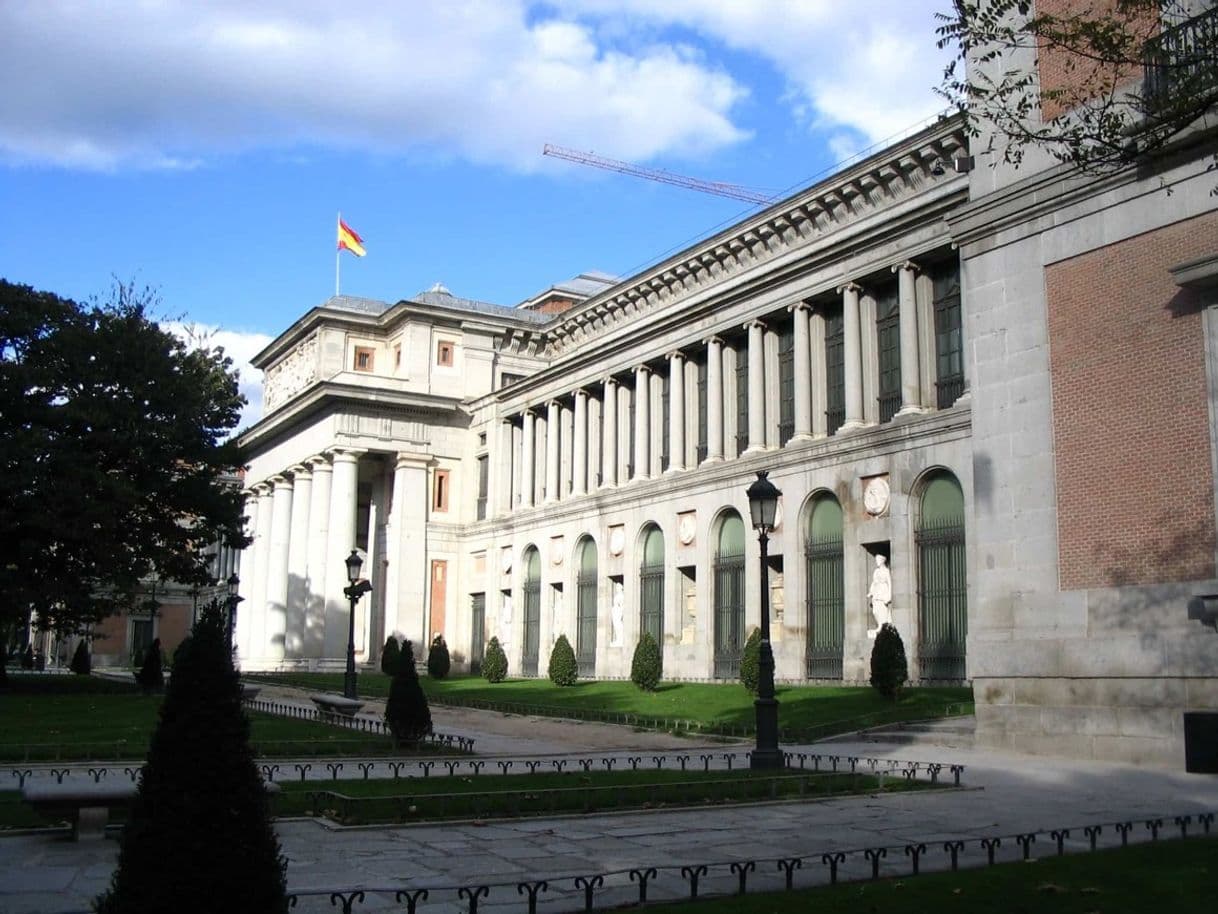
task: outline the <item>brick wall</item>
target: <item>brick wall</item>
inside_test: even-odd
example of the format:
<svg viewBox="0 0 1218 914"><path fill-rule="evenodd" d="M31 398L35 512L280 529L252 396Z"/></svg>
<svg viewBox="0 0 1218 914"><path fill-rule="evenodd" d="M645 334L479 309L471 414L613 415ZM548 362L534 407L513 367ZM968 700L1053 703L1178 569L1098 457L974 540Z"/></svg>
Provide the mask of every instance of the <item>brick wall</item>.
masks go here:
<svg viewBox="0 0 1218 914"><path fill-rule="evenodd" d="M1099 66L1062 47L1044 46L1038 54L1042 116L1048 122L1092 97L1098 97L1113 85L1122 86L1141 79L1143 71L1140 64L1132 64L1116 68ZM1148 37L1157 31L1157 16L1148 9L1136 9L1124 14L1117 14L1117 0L1035 0L1035 14L1068 21L1076 16L1099 20L1124 16L1131 34ZM1064 95L1045 95L1058 90L1063 91Z"/></svg>
<svg viewBox="0 0 1218 914"><path fill-rule="evenodd" d="M1213 252L1218 233L1218 213L1210 213L1047 266L1046 277L1057 495L1060 585L1063 590L1214 578L1215 529L1204 344L1199 295L1177 288L1168 271L1171 266Z"/></svg>

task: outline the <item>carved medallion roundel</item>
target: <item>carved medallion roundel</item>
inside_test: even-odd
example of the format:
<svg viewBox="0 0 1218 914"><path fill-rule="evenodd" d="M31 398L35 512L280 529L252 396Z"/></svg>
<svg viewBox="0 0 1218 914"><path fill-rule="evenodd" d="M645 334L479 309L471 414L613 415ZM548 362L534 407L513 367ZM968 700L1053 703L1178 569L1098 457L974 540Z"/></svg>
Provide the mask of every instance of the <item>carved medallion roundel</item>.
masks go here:
<svg viewBox="0 0 1218 914"><path fill-rule="evenodd" d="M890 501L890 488L887 478L883 476L877 476L867 481L863 493L864 506L868 514L875 516L881 515L888 509Z"/></svg>

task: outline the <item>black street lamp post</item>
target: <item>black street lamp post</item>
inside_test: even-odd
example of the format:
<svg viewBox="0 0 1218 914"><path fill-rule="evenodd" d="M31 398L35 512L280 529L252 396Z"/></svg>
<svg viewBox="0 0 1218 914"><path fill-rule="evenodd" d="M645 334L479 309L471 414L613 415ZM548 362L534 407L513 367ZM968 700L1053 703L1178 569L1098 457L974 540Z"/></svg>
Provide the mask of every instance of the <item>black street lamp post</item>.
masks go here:
<svg viewBox="0 0 1218 914"><path fill-rule="evenodd" d="M237 574L233 573L227 580L227 618L226 639L229 652L233 651L233 639L238 605L243 599L238 593L240 580Z"/></svg>
<svg viewBox="0 0 1218 914"><path fill-rule="evenodd" d="M776 514L781 491L768 480L766 471L759 471L757 480L747 489L753 528L758 531L760 547L760 597L761 638L758 665L758 696L755 702L756 730L756 745L751 757L751 769L773 769L783 767L784 760L778 744L778 703L775 697L774 682L774 659L770 636L768 569L768 538L775 525Z"/></svg>
<svg viewBox="0 0 1218 914"><path fill-rule="evenodd" d="M344 679L344 697L351 699L358 699L357 684L357 675L355 665L354 618L358 601L363 594L371 592L373 586L366 580L362 580L359 575L362 565L362 560L358 552L353 549L345 562L349 584L344 590L350 604L349 623L346 668Z"/></svg>

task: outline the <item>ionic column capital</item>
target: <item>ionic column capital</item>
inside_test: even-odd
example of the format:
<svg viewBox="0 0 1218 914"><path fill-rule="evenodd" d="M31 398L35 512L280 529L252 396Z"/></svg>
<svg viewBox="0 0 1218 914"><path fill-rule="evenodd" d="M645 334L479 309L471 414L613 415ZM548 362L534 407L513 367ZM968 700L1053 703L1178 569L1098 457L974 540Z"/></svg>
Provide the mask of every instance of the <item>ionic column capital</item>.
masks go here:
<svg viewBox="0 0 1218 914"><path fill-rule="evenodd" d="M319 454L309 458L305 461L311 468L313 472L326 472L332 469L329 458L324 454Z"/></svg>
<svg viewBox="0 0 1218 914"><path fill-rule="evenodd" d="M328 449L326 453L330 456L332 463L336 464L340 462L349 463L358 462L359 458L367 452L366 449L340 447Z"/></svg>
<svg viewBox="0 0 1218 914"><path fill-rule="evenodd" d="M838 286L836 290L838 294L848 294L852 293L856 295L862 293L863 287L856 282L852 281L849 281L839 286Z"/></svg>
<svg viewBox="0 0 1218 914"><path fill-rule="evenodd" d="M670 361L679 360L685 360L686 356L684 352L680 350L674 350L665 354L665 358Z"/></svg>
<svg viewBox="0 0 1218 914"><path fill-rule="evenodd" d="M811 304L805 301L800 301L787 306L786 310L790 313L795 314L802 311L803 312L810 315L813 311Z"/></svg>
<svg viewBox="0 0 1218 914"><path fill-rule="evenodd" d="M769 329L768 328L767 324L762 320L758 318L748 320L742 325L742 329L751 330L755 328L763 330Z"/></svg>
<svg viewBox="0 0 1218 914"><path fill-rule="evenodd" d="M703 339L703 344L709 346L717 346L721 347L725 344L723 338L717 335L712 335Z"/></svg>
<svg viewBox="0 0 1218 914"><path fill-rule="evenodd" d="M916 263L910 260L906 260L891 267L891 272L895 274L903 270L907 270L914 273L922 272L922 268Z"/></svg>
<svg viewBox="0 0 1218 914"><path fill-rule="evenodd" d="M291 474L295 480L299 481L305 479L311 479L312 473L312 468L305 463L297 464L289 468L287 472Z"/></svg>
<svg viewBox="0 0 1218 914"><path fill-rule="evenodd" d="M287 473L271 477L269 481L275 490L284 489L289 489L293 488L293 481Z"/></svg>

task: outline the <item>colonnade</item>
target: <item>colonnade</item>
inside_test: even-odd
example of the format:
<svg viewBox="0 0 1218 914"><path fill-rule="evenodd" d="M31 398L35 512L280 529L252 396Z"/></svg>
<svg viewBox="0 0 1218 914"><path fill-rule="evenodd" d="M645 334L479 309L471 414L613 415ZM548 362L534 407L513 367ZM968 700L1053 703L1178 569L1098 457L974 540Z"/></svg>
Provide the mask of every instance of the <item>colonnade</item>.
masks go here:
<svg viewBox="0 0 1218 914"><path fill-rule="evenodd" d="M779 405L767 393L767 379L777 386L778 370L776 348L767 341L789 320L793 337L793 430L785 446L799 445L834 434L856 430L878 421L865 410L865 388L875 389L875 358L865 359L862 285L854 281L840 285L844 421L835 429L829 427L826 307L804 301L743 323L744 338L733 341L716 334L703 339L698 347L683 348L603 377L598 382L501 417L493 446L496 453L514 456L500 461L493 507L495 516L621 485L726 460L725 416L742 417L726 408L725 351L748 352L747 427L736 431L747 443L738 456L746 456L778 446ZM919 266L907 260L890 268L897 276L900 366L900 416L923 411L922 364L934 354L920 352L916 280ZM696 415L700 398L687 395L690 367L705 360L705 418ZM652 420L653 399L666 377L668 383L667 428ZM704 455L691 457L687 431L693 418L705 425ZM621 425L623 401L633 407L633 427ZM659 468L662 436L667 436L667 466ZM632 431L633 445L619 441L622 431ZM539 423L544 421L544 441L539 445ZM544 476L537 476L544 461Z"/></svg>

